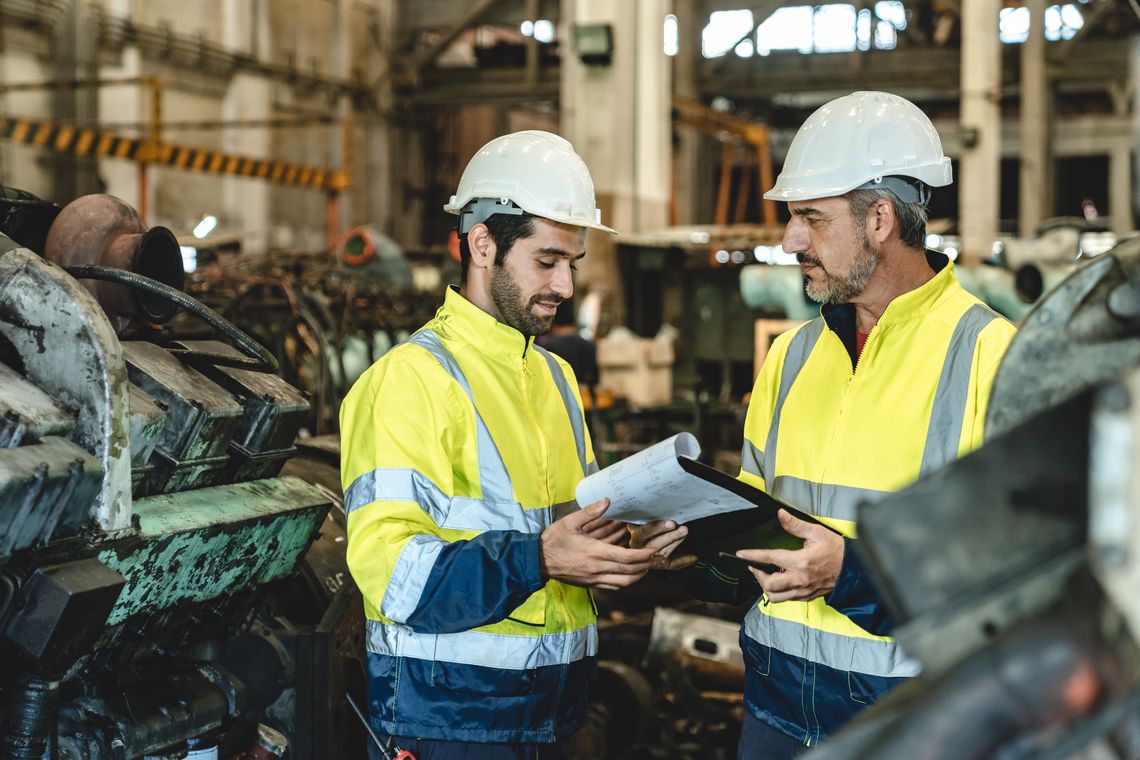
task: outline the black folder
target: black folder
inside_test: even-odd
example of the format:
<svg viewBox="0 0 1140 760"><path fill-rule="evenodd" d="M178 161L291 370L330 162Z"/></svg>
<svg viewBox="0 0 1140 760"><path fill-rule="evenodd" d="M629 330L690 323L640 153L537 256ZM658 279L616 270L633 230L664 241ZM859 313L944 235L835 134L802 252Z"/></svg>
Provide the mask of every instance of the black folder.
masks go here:
<svg viewBox="0 0 1140 760"><path fill-rule="evenodd" d="M834 530L814 517L740 480L693 459L678 456L680 467L690 474L744 498L756 506L697 519L687 523L688 535L672 555L677 557L687 554L696 554L700 559L721 565L730 564L742 572L747 563L733 555L738 549L801 549L804 541L786 532L779 523L777 513L779 509L785 509L798 519ZM770 566L761 566L767 573L775 570Z"/></svg>

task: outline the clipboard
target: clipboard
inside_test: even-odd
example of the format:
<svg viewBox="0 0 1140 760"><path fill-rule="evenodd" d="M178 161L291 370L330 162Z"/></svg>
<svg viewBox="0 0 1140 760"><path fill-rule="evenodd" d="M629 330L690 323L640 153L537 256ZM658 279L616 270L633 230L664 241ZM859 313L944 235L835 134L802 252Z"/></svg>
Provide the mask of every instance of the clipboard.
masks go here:
<svg viewBox="0 0 1140 760"><path fill-rule="evenodd" d="M836 531L816 518L736 478L689 457L677 457L678 464L684 471L741 497L754 504L754 508L748 508L697 519L687 523L688 535L673 553L675 557L691 553L708 562L722 566L730 565L751 579L751 574L745 572L749 563L735 556L736 550L764 548L796 550L802 548L803 540L786 532L778 522L777 511L783 508L798 519ZM778 568L768 565L755 565L766 572L771 572Z"/></svg>

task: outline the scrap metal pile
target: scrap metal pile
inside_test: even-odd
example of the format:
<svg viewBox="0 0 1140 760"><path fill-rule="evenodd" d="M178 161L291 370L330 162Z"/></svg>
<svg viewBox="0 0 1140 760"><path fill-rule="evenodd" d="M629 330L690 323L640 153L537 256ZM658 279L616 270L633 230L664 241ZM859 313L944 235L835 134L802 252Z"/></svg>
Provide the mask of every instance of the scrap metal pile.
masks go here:
<svg viewBox="0 0 1140 760"><path fill-rule="evenodd" d="M313 436L336 431L339 403L356 378L380 356L428 321L442 302L442 288L427 292L413 287L409 266L398 248L386 256L343 253L331 262L325 254L231 254L201 268L188 278L186 291L217 311L272 352L279 363L281 377L308 394L311 407L304 426ZM177 335L191 337L207 334L202 323L178 318L169 328ZM369 243L380 236L370 233Z"/></svg>
<svg viewBox="0 0 1140 760"><path fill-rule="evenodd" d="M334 493L279 471L294 452L293 440L309 409L303 394L277 376L272 355L181 292L181 257L172 233L162 228L147 230L134 210L110 196L86 196L61 209L27 194L5 189L0 208L0 322L0 739L0 758L93 758L182 757L190 749L218 756L341 757L339 746L363 746L359 728L340 706L345 689L359 689L360 669L337 646L353 640L350 611L360 606L343 574L343 528L330 514L340 502ZM176 341L160 328L178 307L193 311L231 341Z"/></svg>

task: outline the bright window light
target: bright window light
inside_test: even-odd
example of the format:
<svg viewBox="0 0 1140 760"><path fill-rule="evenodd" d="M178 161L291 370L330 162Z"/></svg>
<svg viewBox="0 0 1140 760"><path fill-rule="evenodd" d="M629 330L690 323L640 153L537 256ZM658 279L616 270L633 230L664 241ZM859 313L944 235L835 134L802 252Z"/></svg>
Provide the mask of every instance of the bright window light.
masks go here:
<svg viewBox="0 0 1140 760"><path fill-rule="evenodd" d="M534 32L534 22L530 20L526 20L521 23L520 27L520 31L522 35L529 37L533 36Z"/></svg>
<svg viewBox="0 0 1140 760"><path fill-rule="evenodd" d="M183 265L184 272L189 273L196 271L197 265L197 249L192 246L179 246Z"/></svg>
<svg viewBox="0 0 1140 760"><path fill-rule="evenodd" d="M1052 41L1072 39L1083 25L1084 19L1078 7L1072 3L1049 6L1045 12L1045 33L1046 39Z"/></svg>
<svg viewBox="0 0 1140 760"><path fill-rule="evenodd" d="M549 43L554 40L555 32L555 28L552 21L545 19L540 19L534 22L533 31L534 38L541 43Z"/></svg>
<svg viewBox="0 0 1140 760"><path fill-rule="evenodd" d="M1011 44L1024 43L1028 38L1031 16L1030 9L1026 7L1018 7L1016 8L1002 8L999 13L999 37L1002 43Z"/></svg>
<svg viewBox="0 0 1140 760"><path fill-rule="evenodd" d="M824 53L835 52L849 52L856 48L856 11L854 5L838 4L818 6L814 14L813 36L814 35L814 52Z"/></svg>
<svg viewBox="0 0 1140 760"><path fill-rule="evenodd" d="M678 34L678 21L676 16L672 14L667 14L664 20L663 37L663 47L664 51L667 56L676 56L678 52L679 41Z"/></svg>
<svg viewBox="0 0 1140 760"><path fill-rule="evenodd" d="M193 236L200 240L206 237L216 228L218 221L216 216L212 215L205 215L197 224L192 231Z"/></svg>
<svg viewBox="0 0 1140 760"><path fill-rule="evenodd" d="M749 39L743 40L735 47L734 52L738 57L745 58L750 57L754 55L754 43Z"/></svg>
<svg viewBox="0 0 1140 760"><path fill-rule="evenodd" d="M813 47L812 33L813 25L813 8L809 6L781 8L773 13L757 30L757 49L760 55L767 55L774 50L796 50L802 53L810 53Z"/></svg>
<svg viewBox="0 0 1140 760"><path fill-rule="evenodd" d="M870 9L863 9L858 12L856 24L856 35L857 49L861 51L866 51L870 49L871 45L871 27L872 15Z"/></svg>
<svg viewBox="0 0 1140 760"><path fill-rule="evenodd" d="M896 28L890 22L880 21L876 24L875 37L875 47L882 50L890 50L895 48L897 43L897 33Z"/></svg>
<svg viewBox="0 0 1140 760"><path fill-rule="evenodd" d="M907 27L906 10L901 0L881 0L875 3L875 15L882 21L889 23L897 30L903 30Z"/></svg>
<svg viewBox="0 0 1140 760"><path fill-rule="evenodd" d="M709 16L709 21L702 31L702 53L705 58L713 58L725 55L736 45L738 40L748 34L753 25L753 15L750 10L715 11Z"/></svg>

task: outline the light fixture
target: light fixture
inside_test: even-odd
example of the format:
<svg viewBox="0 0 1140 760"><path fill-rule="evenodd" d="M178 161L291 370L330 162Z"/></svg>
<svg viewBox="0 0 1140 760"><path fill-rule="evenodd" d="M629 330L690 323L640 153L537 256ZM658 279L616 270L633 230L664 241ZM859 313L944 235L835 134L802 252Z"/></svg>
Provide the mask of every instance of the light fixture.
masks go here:
<svg viewBox="0 0 1140 760"><path fill-rule="evenodd" d="M575 49L581 62L588 65L607 65L612 62L613 52L613 33L611 24L574 24L573 31Z"/></svg>
<svg viewBox="0 0 1140 760"><path fill-rule="evenodd" d="M216 216L212 215L204 215L194 228L192 233L195 238L200 240L205 238L216 228L218 221Z"/></svg>

